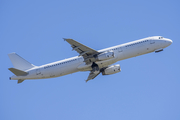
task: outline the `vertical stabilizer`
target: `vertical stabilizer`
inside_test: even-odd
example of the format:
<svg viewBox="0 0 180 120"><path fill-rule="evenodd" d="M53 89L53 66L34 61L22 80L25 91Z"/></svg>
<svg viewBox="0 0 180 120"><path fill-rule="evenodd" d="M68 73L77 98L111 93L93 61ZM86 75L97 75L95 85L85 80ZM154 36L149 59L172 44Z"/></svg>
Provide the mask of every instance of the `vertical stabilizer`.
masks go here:
<svg viewBox="0 0 180 120"><path fill-rule="evenodd" d="M15 53L12 53L8 54L8 55L13 65L16 69L23 70L23 71L31 68L35 67L35 66L24 59Z"/></svg>

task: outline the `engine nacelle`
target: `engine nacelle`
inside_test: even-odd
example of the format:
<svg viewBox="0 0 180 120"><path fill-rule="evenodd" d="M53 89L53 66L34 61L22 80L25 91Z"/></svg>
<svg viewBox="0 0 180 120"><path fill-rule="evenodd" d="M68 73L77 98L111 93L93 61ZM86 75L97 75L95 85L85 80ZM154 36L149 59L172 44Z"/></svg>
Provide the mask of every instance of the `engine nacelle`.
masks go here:
<svg viewBox="0 0 180 120"><path fill-rule="evenodd" d="M96 59L100 61L104 60L108 60L109 59L114 58L114 52L112 51L108 51L103 53L102 53L97 56Z"/></svg>
<svg viewBox="0 0 180 120"><path fill-rule="evenodd" d="M102 75L108 75L117 73L121 71L120 65L118 63L117 65L113 65L108 67L105 69L104 70L102 73Z"/></svg>

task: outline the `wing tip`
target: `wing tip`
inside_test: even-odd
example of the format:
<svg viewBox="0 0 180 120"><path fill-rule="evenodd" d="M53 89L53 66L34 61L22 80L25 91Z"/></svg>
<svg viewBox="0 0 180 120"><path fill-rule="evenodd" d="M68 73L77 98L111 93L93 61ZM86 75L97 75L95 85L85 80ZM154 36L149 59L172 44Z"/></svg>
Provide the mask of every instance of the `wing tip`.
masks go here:
<svg viewBox="0 0 180 120"><path fill-rule="evenodd" d="M66 41L69 40L74 40L70 38L63 38L65 42Z"/></svg>
<svg viewBox="0 0 180 120"><path fill-rule="evenodd" d="M63 39L65 42L67 38L63 38Z"/></svg>

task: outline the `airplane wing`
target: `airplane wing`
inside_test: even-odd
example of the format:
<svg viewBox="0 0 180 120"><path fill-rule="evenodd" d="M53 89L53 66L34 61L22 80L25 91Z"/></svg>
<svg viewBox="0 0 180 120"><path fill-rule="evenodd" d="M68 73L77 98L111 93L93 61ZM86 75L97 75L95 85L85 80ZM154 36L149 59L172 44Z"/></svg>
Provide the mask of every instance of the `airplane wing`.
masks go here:
<svg viewBox="0 0 180 120"><path fill-rule="evenodd" d="M82 44L72 39L70 39L62 38L69 43L73 49L71 50L74 50L78 52L79 54L79 56L83 56L85 60L86 64L87 62L88 64L87 59L89 60L89 59L94 57L92 56L99 53L97 51ZM89 62L91 62L90 60Z"/></svg>
<svg viewBox="0 0 180 120"><path fill-rule="evenodd" d="M92 72L92 70L89 74L88 79L85 81L87 82L92 79L93 79L100 74L100 71L96 72Z"/></svg>

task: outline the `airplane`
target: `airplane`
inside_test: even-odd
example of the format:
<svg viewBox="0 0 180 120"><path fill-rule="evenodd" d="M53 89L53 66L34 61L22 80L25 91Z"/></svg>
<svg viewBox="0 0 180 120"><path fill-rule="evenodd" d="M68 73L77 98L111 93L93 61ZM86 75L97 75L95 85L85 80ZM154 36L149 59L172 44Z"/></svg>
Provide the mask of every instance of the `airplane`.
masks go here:
<svg viewBox="0 0 180 120"><path fill-rule="evenodd" d="M149 53L153 52L157 53L163 51L163 49L167 47L172 44L172 40L161 36L153 36L122 44L104 49L98 51L84 45L72 39L62 38L66 41L71 45L72 49L79 53L79 55L74 57L47 64L39 66L36 66L30 63L15 53L12 53L8 54L9 57L14 67L15 68L9 68L10 71L16 75L11 76L9 80L18 80L17 83L21 83L25 80L36 79L41 79L58 77L70 74L81 71L90 71L89 75L86 81L86 82L93 79L101 73L103 74L101 75L109 75L117 73L121 71L120 65L119 64L113 65L111 65L119 61L130 58Z"/></svg>

